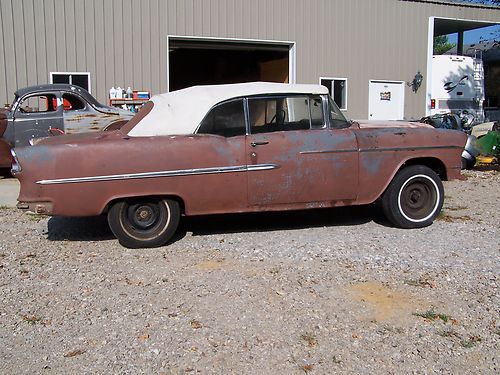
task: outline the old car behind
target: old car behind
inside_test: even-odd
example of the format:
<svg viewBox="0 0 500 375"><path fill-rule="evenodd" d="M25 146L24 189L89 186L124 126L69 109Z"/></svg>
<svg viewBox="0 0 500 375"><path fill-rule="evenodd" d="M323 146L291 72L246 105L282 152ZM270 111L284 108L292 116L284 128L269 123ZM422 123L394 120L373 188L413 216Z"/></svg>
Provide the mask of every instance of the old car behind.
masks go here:
<svg viewBox="0 0 500 375"><path fill-rule="evenodd" d="M10 167L11 161L10 148L15 147L27 146L31 140L51 135L83 133L118 128L134 116L130 112L114 107L110 107L100 104L89 92L78 86L67 84L49 84L23 88L15 92L15 98L9 109L0 110L0 168Z"/></svg>
<svg viewBox="0 0 500 375"><path fill-rule="evenodd" d="M133 119L118 131L63 136L44 139L35 146L15 150L13 172L21 183L18 207L49 215L80 216L107 214L110 227L121 243L128 247L151 247L164 245L175 233L181 215L301 209L368 204L380 200L387 217L394 225L405 228L416 228L430 225L439 213L444 199L442 180L460 178L461 155L467 136L459 131L433 128L424 124L398 123L362 124L346 120L323 86L262 83L241 84L195 87L153 97Z"/></svg>

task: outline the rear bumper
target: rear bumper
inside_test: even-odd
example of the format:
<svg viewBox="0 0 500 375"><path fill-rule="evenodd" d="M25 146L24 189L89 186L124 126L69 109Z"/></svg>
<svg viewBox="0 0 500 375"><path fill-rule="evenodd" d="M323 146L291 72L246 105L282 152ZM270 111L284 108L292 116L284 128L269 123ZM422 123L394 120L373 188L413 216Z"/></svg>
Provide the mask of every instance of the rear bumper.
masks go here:
<svg viewBox="0 0 500 375"><path fill-rule="evenodd" d="M25 202L19 201L16 207L21 210L26 211L32 212L36 214L51 215L52 215L53 211L53 203L51 202Z"/></svg>

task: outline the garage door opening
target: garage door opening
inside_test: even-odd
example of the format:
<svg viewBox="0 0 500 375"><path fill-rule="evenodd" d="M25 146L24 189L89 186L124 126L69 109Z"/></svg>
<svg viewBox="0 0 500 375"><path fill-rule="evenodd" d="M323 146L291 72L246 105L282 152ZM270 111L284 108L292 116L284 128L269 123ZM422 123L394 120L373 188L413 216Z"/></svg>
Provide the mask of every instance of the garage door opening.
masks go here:
<svg viewBox="0 0 500 375"><path fill-rule="evenodd" d="M168 44L168 89L172 91L196 85L221 84L257 81L277 82L284 83L293 82L293 43L285 42L269 42L225 40L202 40L194 38L183 38L169 37Z"/></svg>

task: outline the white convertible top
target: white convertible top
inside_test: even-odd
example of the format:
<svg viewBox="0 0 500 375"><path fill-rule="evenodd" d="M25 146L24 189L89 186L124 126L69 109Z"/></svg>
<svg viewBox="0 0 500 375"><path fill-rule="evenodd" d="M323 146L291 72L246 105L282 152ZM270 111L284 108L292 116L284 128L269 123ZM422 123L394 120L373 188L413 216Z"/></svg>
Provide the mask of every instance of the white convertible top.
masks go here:
<svg viewBox="0 0 500 375"><path fill-rule="evenodd" d="M196 86L164 94L153 96L151 100L154 104L153 109L129 131L128 136L145 136L168 135L193 134L209 110L215 105L223 101L234 98L254 95L303 93L308 94L328 94L328 89L321 85L289 84L263 82L202 86Z"/></svg>

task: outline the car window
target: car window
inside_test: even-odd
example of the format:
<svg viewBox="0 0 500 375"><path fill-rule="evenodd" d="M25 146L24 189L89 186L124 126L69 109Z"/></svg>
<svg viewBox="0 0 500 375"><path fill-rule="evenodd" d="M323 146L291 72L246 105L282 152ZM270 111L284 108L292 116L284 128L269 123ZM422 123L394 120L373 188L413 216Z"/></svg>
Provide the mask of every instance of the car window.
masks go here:
<svg viewBox="0 0 500 375"><path fill-rule="evenodd" d="M329 119L331 128L345 128L350 126L349 122L346 119L338 107L330 96L329 97Z"/></svg>
<svg viewBox="0 0 500 375"><path fill-rule="evenodd" d="M66 111L76 110L80 110L85 108L85 103L76 95L71 94L67 93L62 94L63 100L63 104L65 112Z"/></svg>
<svg viewBox="0 0 500 375"><path fill-rule="evenodd" d="M19 105L19 111L23 113L31 113L52 112L57 110L57 99L56 95L52 94L42 94L38 95L33 95L23 99Z"/></svg>
<svg viewBox="0 0 500 375"><path fill-rule="evenodd" d="M323 104L322 98L319 96L311 96L310 99L311 124L311 128L315 129L322 128L324 127Z"/></svg>
<svg viewBox="0 0 500 375"><path fill-rule="evenodd" d="M322 104L320 96L289 96L285 97L251 98L248 101L251 134L258 133L297 130L304 130L312 128L320 128L324 125Z"/></svg>
<svg viewBox="0 0 500 375"><path fill-rule="evenodd" d="M242 135L246 135L246 130L243 100L241 99L223 103L213 107L200 124L197 134L212 134L227 137Z"/></svg>

